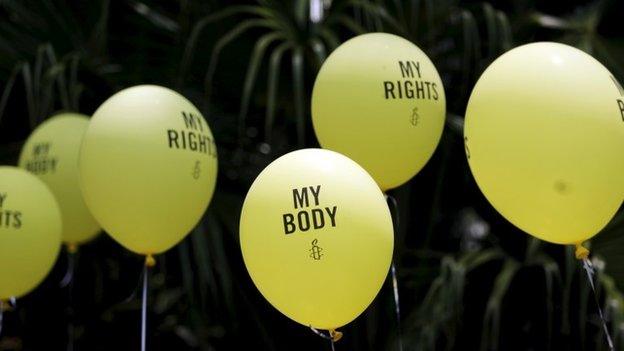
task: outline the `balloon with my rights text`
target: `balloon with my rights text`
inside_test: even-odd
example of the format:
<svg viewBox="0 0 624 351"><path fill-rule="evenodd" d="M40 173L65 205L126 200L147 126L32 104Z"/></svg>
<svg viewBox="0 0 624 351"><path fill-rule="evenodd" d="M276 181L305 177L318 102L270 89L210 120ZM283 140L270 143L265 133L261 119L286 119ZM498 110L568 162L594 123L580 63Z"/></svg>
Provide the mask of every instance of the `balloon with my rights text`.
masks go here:
<svg viewBox="0 0 624 351"><path fill-rule="evenodd" d="M217 150L210 128L197 108L183 96L167 88L151 85L143 85L124 89L106 100L95 112L83 140L79 163L80 173L80 184L87 204L96 219L113 238L131 251L148 256L166 251L178 243L196 226L206 209L214 192L217 173Z"/></svg>
<svg viewBox="0 0 624 351"><path fill-rule="evenodd" d="M542 42L524 45L507 52L493 62L480 77L472 93L467 107L464 132L466 152L471 170L480 189L493 206L509 221L524 231L543 240L560 244L579 244L597 234L612 218L624 200L624 107L624 90L611 73L599 62L581 50L560 43Z"/></svg>
<svg viewBox="0 0 624 351"><path fill-rule="evenodd" d="M445 121L446 105L444 87L435 66L423 51L406 39L388 33L369 33L352 38L333 51L323 64L315 81L312 97L312 119L316 135L322 147L339 152L351 158L367 170L384 191L397 187L408 181L423 168L434 152L440 139Z"/></svg>

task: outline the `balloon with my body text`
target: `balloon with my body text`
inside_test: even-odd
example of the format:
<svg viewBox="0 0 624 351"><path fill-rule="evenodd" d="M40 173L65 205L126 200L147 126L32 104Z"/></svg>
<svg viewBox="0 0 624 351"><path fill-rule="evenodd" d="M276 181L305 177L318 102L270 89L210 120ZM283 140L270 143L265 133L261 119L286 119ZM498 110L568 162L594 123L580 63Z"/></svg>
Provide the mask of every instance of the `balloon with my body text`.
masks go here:
<svg viewBox="0 0 624 351"><path fill-rule="evenodd" d="M240 239L244 262L253 281L265 298L276 308L290 318L306 326L331 330L349 323L364 311L378 293L388 272L393 250L393 227L391 217L383 194L368 173L352 160L336 152L319 149L304 149L287 154L277 159L264 169L251 186L243 205L240 222Z"/></svg>
<svg viewBox="0 0 624 351"><path fill-rule="evenodd" d="M105 101L96 111L84 136L79 164L80 174L80 183L86 202L97 221L119 243L134 252L147 255L160 253L174 246L194 228L207 208L215 187L217 171L217 151L210 128L197 108L181 95L167 88L150 85L143 85L122 90Z"/></svg>
<svg viewBox="0 0 624 351"><path fill-rule="evenodd" d="M512 223L526 232L546 241L561 244L577 244L597 234L611 219L620 206L624 197L624 90L610 72L591 56L575 48L558 43L542 42L521 46L502 55L487 68L476 84L467 107L464 134L466 153L473 174L481 190L493 206Z"/></svg>
<svg viewBox="0 0 624 351"><path fill-rule="evenodd" d="M61 113L49 119L39 126L29 137L22 149L19 160L19 166L35 174L48 186L55 196L61 211L63 222L63 231L62 238L64 242L71 246L83 243L95 237L101 229L84 202L78 180L78 157L83 135L89 124L88 117L80 114L72 113Z"/></svg>
<svg viewBox="0 0 624 351"><path fill-rule="evenodd" d="M5 301L12 297L19 297L25 295L41 283L53 267L60 250L62 225L60 211L54 196L45 184L34 175L24 170L14 167L0 166L0 266L2 270L0 277L0 301Z"/></svg>
<svg viewBox="0 0 624 351"><path fill-rule="evenodd" d="M384 191L405 183L422 169L437 147L444 125L446 109L445 94L442 82L434 65L424 52L406 39L386 33L369 33L350 39L339 47L327 58L317 76L312 95L312 118L315 132L322 147L340 152L357 162L369 172Z"/></svg>

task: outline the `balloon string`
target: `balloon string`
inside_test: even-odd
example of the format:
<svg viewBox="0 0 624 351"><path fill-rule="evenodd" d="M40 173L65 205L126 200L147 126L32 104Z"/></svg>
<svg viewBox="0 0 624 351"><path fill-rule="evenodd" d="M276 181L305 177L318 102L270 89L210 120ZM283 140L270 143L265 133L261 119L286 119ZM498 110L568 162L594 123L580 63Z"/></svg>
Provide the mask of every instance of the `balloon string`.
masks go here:
<svg viewBox="0 0 624 351"><path fill-rule="evenodd" d="M142 297L141 320L141 351L146 351L146 340L147 318L147 300L149 268L153 267L156 263L154 258L151 254L146 256L145 262L142 275L143 275Z"/></svg>
<svg viewBox="0 0 624 351"><path fill-rule="evenodd" d="M400 305L397 272L395 263L393 258L391 266L392 283L393 289L393 294L395 305L395 311L397 326L397 330L399 351L403 351L402 336ZM386 194L386 198L389 205L393 209L391 212L396 229L399 227L399 214L398 203L394 197ZM395 235L396 238L396 232Z"/></svg>
<svg viewBox="0 0 624 351"><path fill-rule="evenodd" d="M75 261L74 259L75 255L75 251L71 250L68 245L67 254L67 270L64 276L59 284L61 288L64 288L68 286L72 281L74 276L75 268Z"/></svg>
<svg viewBox="0 0 624 351"><path fill-rule="evenodd" d="M146 330L147 318L146 314L147 308L147 296L148 278L147 265L144 266L143 279L142 297L141 324L141 351L146 351Z"/></svg>
<svg viewBox="0 0 624 351"><path fill-rule="evenodd" d="M74 335L74 317L73 295L74 285L75 263L76 258L75 254L76 250L70 246L68 246L67 251L67 271L64 277L60 283L61 288L67 288L67 296L68 300L67 311L68 320L67 331L68 342L67 349L69 351L74 351L74 344L75 340Z"/></svg>
<svg viewBox="0 0 624 351"><path fill-rule="evenodd" d="M317 335L322 338L330 341L332 351L335 351L335 342L336 342L341 339L343 334L341 332L334 330L329 330L327 334L325 334L311 326L310 325L310 329Z"/></svg>
<svg viewBox="0 0 624 351"><path fill-rule="evenodd" d="M126 298L120 302L119 301L120 304L127 303L128 303L136 299L138 295L139 291L142 291L143 277L145 273L145 269L142 269L139 276L137 280L137 283L131 294ZM155 265L155 261L153 257L152 256L148 256L145 261L145 265L147 265L149 269Z"/></svg>
<svg viewBox="0 0 624 351"><path fill-rule="evenodd" d="M614 345L608 329L607 322L603 314L598 297L596 290L594 281L596 273L595 269L592 264L588 257L590 252L585 248L579 244L577 245L575 254L577 259L581 260L584 269L591 288L594 299L602 325L608 345L610 351L614 351Z"/></svg>
<svg viewBox="0 0 624 351"><path fill-rule="evenodd" d="M399 294L396 269L393 261L391 267L392 274L393 292L395 304L395 311L397 323L398 335L398 341L399 351L403 351L402 336L400 305Z"/></svg>

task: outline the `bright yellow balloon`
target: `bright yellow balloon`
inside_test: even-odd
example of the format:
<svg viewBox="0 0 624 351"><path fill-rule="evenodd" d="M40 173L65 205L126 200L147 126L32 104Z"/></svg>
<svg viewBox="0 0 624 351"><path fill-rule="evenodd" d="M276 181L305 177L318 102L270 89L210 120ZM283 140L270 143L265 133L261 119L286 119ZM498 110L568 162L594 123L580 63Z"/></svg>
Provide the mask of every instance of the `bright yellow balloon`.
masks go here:
<svg viewBox="0 0 624 351"><path fill-rule="evenodd" d="M100 228L84 202L78 182L78 159L82 138L89 123L88 116L74 113L61 113L49 119L38 127L29 137L22 149L19 161L19 166L26 169L35 174L48 186L55 196L61 210L63 225L62 240L69 245L75 245L83 243L92 239L99 233Z"/></svg>
<svg viewBox="0 0 624 351"><path fill-rule="evenodd" d="M0 166L0 266L2 270L0 277L0 300L23 296L35 288L47 275L52 268L60 251L62 226L60 210L52 193L44 183L31 173L15 167Z"/></svg>
<svg viewBox="0 0 624 351"><path fill-rule="evenodd" d="M446 107L444 88L436 69L426 54L408 40L387 33L371 33L358 36L342 44L326 60L317 76L312 95L312 120L317 137L322 147L340 152L357 162L370 173L384 191L405 183L423 168L437 147L444 126Z"/></svg>
<svg viewBox="0 0 624 351"><path fill-rule="evenodd" d="M493 62L482 75L472 92L467 109L464 129L466 152L472 172L481 190L494 207L512 223L529 234L550 242L562 244L575 244L594 236L609 222L622 202L624 195L624 102L624 93L608 70L586 53L572 47L556 43L542 42L521 46L506 53Z"/></svg>
<svg viewBox="0 0 624 351"><path fill-rule="evenodd" d="M306 326L331 330L349 323L364 311L378 293L388 272L393 250L393 227L390 213L382 193L368 173L351 159L332 151L319 149L304 149L287 154L272 162L254 181L244 202L240 222L240 241L245 264L257 288L272 305L288 317Z"/></svg>
<svg viewBox="0 0 624 351"><path fill-rule="evenodd" d="M96 219L113 238L128 249L137 253L148 255L164 252L182 240L198 222L205 211L214 191L217 172L217 151L210 128L197 108L185 98L172 90L157 86L143 85L122 90L104 102L96 111L84 136L79 162L80 183L86 203Z"/></svg>

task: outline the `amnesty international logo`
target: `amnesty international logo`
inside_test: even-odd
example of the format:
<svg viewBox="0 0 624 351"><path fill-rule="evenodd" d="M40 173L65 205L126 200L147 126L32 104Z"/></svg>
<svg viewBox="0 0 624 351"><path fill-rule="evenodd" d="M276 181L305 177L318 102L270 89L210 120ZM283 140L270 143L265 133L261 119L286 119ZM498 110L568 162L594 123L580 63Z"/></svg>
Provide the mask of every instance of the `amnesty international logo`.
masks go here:
<svg viewBox="0 0 624 351"><path fill-rule="evenodd" d="M420 117L418 113L418 107L414 107L412 111L411 120L411 124L415 126L417 126Z"/></svg>
<svg viewBox="0 0 624 351"><path fill-rule="evenodd" d="M309 248L310 253L310 257L315 260L320 260L323 255L322 253L321 253L323 249L317 245L318 241L319 240L315 239L311 242L312 246L310 250Z"/></svg>
<svg viewBox="0 0 624 351"><path fill-rule="evenodd" d="M198 179L200 176L201 171L200 166L200 161L196 161L192 174L194 179Z"/></svg>

